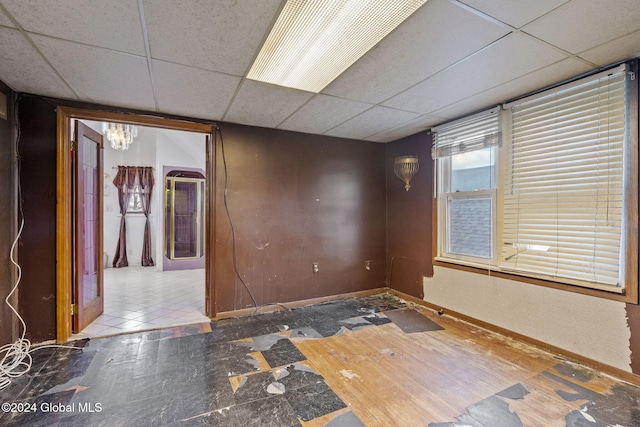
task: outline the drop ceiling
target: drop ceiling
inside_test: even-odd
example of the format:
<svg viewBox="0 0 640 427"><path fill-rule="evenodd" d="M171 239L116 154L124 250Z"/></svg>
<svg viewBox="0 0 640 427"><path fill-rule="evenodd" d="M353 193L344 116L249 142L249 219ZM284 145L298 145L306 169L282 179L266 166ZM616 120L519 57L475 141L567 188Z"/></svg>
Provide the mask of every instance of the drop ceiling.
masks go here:
<svg viewBox="0 0 640 427"><path fill-rule="evenodd" d="M244 78L282 7L283 0L0 0L0 79L15 91L189 117L380 142L389 142L569 78L624 60L640 56L640 2L633 0L431 0L318 94L253 81Z"/></svg>

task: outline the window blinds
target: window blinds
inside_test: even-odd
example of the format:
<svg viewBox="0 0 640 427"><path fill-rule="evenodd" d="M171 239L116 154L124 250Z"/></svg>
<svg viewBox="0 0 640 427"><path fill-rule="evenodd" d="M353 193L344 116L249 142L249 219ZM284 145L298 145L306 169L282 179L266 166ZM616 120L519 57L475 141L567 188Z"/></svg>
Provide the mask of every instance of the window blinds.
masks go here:
<svg viewBox="0 0 640 427"><path fill-rule="evenodd" d="M568 87L560 87L511 105L511 143L503 157L504 169L502 242L500 264L500 269L526 272L533 277L560 278L565 282L610 290L621 287L619 263L624 216L623 207L623 157L625 138L625 73L603 74L575 83Z"/></svg>
<svg viewBox="0 0 640 427"><path fill-rule="evenodd" d="M501 119L500 108L496 108L453 122L447 123L432 129L434 133L434 143L432 147L432 158L436 159L466 152L499 145L501 144Z"/></svg>

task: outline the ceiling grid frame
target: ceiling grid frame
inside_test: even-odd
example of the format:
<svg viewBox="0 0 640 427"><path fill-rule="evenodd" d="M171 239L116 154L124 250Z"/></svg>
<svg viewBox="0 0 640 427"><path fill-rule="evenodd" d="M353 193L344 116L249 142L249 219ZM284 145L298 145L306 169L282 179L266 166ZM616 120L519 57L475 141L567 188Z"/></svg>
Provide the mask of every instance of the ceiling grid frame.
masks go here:
<svg viewBox="0 0 640 427"><path fill-rule="evenodd" d="M640 55L640 8L635 0L619 0L612 4L603 0L544 0L534 3L500 0L429 0L318 94L246 80L247 73L285 4L285 0L267 0L252 8L227 0L116 0L104 14L104 5L82 0L68 0L62 5L54 0L0 0L0 78L15 91L122 107L129 107L192 118L229 122L384 143L424 131L433 126L578 75ZM78 61L134 61L135 67L115 67L104 72L116 73L89 86L89 72L63 65L72 51L79 52ZM467 63L482 74L473 85L467 85L457 77ZM518 53L534 43L540 45L538 57L524 62ZM417 99L439 98L438 102L417 112L412 106ZM147 90L139 87L134 95L119 87L126 83L151 85ZM495 62L517 66L520 60L523 69L511 74L503 71ZM18 56L16 37L21 37L31 51ZM69 14L79 13L83 21L71 28ZM144 72L132 55L143 54L146 65ZM508 37L515 37L508 49L495 49ZM626 22L624 26L609 29L605 23ZM388 110L384 124L375 119ZM432 29L435 23L450 31ZM545 28L555 29L548 35ZM130 34L136 40L126 41Z"/></svg>

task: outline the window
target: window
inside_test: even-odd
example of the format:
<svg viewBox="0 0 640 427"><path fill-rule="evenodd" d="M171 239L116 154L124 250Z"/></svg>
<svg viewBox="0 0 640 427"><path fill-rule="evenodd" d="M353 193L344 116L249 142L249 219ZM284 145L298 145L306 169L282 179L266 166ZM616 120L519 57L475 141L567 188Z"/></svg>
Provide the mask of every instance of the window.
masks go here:
<svg viewBox="0 0 640 427"><path fill-rule="evenodd" d="M142 202L141 197L142 197L141 193L141 189L139 184L135 184L130 191L129 202L127 209L127 213L143 213Z"/></svg>
<svg viewBox="0 0 640 427"><path fill-rule="evenodd" d="M496 181L495 170L497 149L501 140L500 119L499 108L452 124L438 130L437 137L438 142L433 149L433 156L440 159L439 167L440 173L440 218L444 219L440 225L440 235L444 237L442 241L442 255L452 259L495 263Z"/></svg>
<svg viewBox="0 0 640 427"><path fill-rule="evenodd" d="M450 262L468 263L510 273L568 284L620 293L630 284L637 286L637 190L638 171L637 162L637 85L624 65L619 69L610 70L504 105L503 110L496 109L434 128L433 156L438 162L439 259Z"/></svg>

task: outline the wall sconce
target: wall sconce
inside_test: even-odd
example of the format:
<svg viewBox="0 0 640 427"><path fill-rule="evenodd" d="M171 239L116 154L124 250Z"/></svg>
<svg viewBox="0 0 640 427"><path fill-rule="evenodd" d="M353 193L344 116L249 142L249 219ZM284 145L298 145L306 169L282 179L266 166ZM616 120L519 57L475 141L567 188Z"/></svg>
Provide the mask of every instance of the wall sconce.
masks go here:
<svg viewBox="0 0 640 427"><path fill-rule="evenodd" d="M410 182L414 175L418 172L419 168L418 156L403 156L395 158L394 165L394 171L396 176L405 183L405 190L409 192L410 186Z"/></svg>

